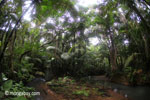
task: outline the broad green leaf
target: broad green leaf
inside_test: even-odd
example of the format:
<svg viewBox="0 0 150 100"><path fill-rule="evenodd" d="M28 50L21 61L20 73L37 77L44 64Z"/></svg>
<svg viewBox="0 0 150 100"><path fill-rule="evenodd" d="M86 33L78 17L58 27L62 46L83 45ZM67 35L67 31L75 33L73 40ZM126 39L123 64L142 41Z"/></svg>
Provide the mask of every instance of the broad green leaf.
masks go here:
<svg viewBox="0 0 150 100"><path fill-rule="evenodd" d="M2 80L5 81L8 79L5 75L6 74L2 73Z"/></svg>
<svg viewBox="0 0 150 100"><path fill-rule="evenodd" d="M13 100L27 100L25 97L21 96L17 97L12 99Z"/></svg>
<svg viewBox="0 0 150 100"><path fill-rule="evenodd" d="M4 92L1 92L0 90L0 97L1 99L4 95Z"/></svg>
<svg viewBox="0 0 150 100"><path fill-rule="evenodd" d="M125 62L125 67L127 67L128 66L130 62L134 60L134 57L138 55L138 53L134 53L128 57Z"/></svg>
<svg viewBox="0 0 150 100"><path fill-rule="evenodd" d="M11 89L13 84L13 81L11 80L6 81L2 86L2 89L4 90L8 90L7 91Z"/></svg>

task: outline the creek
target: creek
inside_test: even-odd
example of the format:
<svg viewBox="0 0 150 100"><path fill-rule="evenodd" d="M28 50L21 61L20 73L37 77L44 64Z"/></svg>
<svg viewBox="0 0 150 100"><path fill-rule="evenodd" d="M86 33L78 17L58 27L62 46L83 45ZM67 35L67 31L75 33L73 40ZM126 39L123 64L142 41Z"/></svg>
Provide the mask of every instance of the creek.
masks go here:
<svg viewBox="0 0 150 100"><path fill-rule="evenodd" d="M115 93L116 92L123 94L126 98L127 97L131 100L150 100L150 87L148 86L128 86L114 83L107 80L103 80L99 79L95 80L95 77L93 80L94 82L98 82L100 84L104 85L104 87L109 87L113 89ZM92 81L92 78L91 79Z"/></svg>

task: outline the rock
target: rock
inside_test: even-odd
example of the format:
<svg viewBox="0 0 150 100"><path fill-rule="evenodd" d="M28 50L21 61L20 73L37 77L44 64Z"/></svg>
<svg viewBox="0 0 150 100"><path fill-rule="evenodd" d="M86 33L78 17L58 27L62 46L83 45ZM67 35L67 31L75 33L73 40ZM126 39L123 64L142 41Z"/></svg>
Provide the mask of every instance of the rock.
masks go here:
<svg viewBox="0 0 150 100"><path fill-rule="evenodd" d="M116 92L119 90L115 88L113 91Z"/></svg>
<svg viewBox="0 0 150 100"><path fill-rule="evenodd" d="M126 99L128 96L126 93L125 95L124 95Z"/></svg>

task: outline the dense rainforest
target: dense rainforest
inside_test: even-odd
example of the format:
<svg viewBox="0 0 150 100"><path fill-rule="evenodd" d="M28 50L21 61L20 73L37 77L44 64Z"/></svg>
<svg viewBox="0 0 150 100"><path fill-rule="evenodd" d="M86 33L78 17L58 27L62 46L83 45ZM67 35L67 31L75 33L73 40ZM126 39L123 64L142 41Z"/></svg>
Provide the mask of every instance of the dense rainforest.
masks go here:
<svg viewBox="0 0 150 100"><path fill-rule="evenodd" d="M0 100L126 100L127 98L119 97L123 94L117 92L110 87L104 86L103 82L99 85L91 80L98 80L97 77L101 80L108 81L129 86L150 85L150 0L0 0ZM16 93L22 92L26 92L39 90L43 96L41 88L42 88L53 92L44 92L47 96L41 99L33 98L35 96L22 95L20 96ZM6 91L9 92L10 95L6 95ZM42 82L42 86L38 85ZM111 99L107 99L108 96ZM54 95L49 95L53 93Z"/></svg>

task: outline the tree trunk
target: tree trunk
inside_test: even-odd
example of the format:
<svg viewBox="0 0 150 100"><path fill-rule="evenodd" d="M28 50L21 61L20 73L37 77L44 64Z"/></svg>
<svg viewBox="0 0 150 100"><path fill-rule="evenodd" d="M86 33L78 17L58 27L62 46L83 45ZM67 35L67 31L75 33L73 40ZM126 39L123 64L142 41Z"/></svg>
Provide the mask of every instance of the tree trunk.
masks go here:
<svg viewBox="0 0 150 100"><path fill-rule="evenodd" d="M110 34L111 45L110 50L110 61L112 69L112 71L115 71L117 69L117 65L116 61L117 57L116 50L113 38L113 34Z"/></svg>

